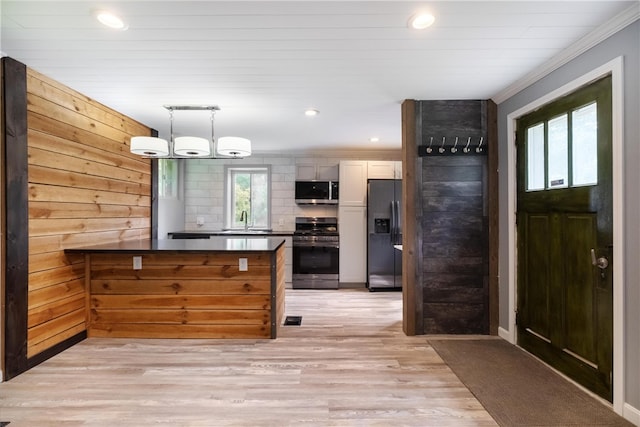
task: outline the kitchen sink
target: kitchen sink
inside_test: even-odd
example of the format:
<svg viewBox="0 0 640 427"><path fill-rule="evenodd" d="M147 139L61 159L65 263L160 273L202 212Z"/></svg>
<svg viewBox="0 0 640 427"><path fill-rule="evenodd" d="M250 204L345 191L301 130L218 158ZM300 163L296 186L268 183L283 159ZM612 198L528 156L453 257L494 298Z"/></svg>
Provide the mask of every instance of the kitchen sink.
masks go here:
<svg viewBox="0 0 640 427"><path fill-rule="evenodd" d="M239 229L236 229L232 230L222 230L221 233L224 234L237 235L258 234L269 234L273 231L269 229L251 229L245 230Z"/></svg>

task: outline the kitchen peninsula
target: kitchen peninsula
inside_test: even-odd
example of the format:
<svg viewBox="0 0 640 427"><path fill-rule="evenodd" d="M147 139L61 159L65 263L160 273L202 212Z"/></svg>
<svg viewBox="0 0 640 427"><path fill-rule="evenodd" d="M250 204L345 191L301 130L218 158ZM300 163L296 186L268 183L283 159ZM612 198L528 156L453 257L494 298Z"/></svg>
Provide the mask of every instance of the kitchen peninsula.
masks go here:
<svg viewBox="0 0 640 427"><path fill-rule="evenodd" d="M276 338L279 326L283 323L285 278L284 273L285 257L284 238L262 237L257 238L233 236L190 240L138 240L69 249L65 253L82 253L85 257L85 287L87 295L87 333L89 337L179 338Z"/></svg>

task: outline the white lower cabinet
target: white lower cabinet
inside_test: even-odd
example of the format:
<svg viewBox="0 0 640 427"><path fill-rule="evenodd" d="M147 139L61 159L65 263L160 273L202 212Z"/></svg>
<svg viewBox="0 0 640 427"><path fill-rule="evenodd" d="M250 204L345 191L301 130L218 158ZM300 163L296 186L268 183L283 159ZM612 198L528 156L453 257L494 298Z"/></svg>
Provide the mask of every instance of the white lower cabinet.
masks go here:
<svg viewBox="0 0 640 427"><path fill-rule="evenodd" d="M362 206L340 206L338 215L340 242L340 257L339 282L344 283L362 283L366 282L366 254L367 250L366 239L366 207Z"/></svg>

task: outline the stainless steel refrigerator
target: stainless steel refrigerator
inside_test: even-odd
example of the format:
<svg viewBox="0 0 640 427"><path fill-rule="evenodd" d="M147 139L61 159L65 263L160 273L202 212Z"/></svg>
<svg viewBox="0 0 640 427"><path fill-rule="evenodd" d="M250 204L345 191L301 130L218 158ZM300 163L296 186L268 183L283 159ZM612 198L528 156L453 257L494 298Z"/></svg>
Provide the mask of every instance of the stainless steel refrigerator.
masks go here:
<svg viewBox="0 0 640 427"><path fill-rule="evenodd" d="M368 238L367 253L367 272L368 280L367 284L370 291L400 291L402 287L402 252L393 246L402 244L401 197L401 180L389 179L369 179L368 184L367 213L367 234Z"/></svg>

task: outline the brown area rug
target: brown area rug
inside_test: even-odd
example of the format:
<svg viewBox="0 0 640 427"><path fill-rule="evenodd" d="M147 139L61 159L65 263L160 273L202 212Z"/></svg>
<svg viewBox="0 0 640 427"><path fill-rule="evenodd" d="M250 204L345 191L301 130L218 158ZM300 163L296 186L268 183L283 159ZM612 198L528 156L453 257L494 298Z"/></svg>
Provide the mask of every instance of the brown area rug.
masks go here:
<svg viewBox="0 0 640 427"><path fill-rule="evenodd" d="M475 396L500 426L634 426L616 413L559 375L529 354L501 339L429 339L429 342L446 363Z"/></svg>

